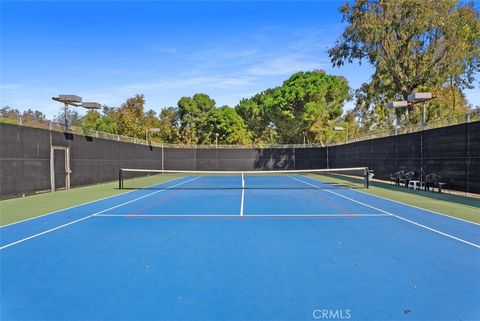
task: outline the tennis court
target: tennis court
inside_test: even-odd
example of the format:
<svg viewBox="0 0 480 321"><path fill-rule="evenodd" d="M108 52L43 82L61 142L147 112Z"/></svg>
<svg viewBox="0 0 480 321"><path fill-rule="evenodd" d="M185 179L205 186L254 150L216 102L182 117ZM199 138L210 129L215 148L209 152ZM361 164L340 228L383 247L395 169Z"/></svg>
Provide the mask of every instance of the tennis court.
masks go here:
<svg viewBox="0 0 480 321"><path fill-rule="evenodd" d="M282 174L252 175L226 174L222 175L176 174L169 179L146 188L136 188L134 179L125 183L125 193L1 227L2 293L2 320L270 320L350 319L355 320L472 320L480 318L480 225L364 193L353 185L336 183L315 175L291 172Z"/></svg>

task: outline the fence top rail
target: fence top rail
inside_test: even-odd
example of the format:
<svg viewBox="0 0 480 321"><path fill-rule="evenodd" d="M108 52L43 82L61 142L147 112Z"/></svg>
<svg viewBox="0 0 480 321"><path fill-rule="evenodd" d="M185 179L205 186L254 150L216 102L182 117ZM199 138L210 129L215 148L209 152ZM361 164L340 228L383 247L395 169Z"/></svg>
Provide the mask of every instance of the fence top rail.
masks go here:
<svg viewBox="0 0 480 321"><path fill-rule="evenodd" d="M467 123L480 121L480 108L475 108L465 114L426 122L424 128L419 124L392 129L371 130L367 132L360 132L346 139L340 139L332 142L324 143L292 144L266 144L256 143L245 145L211 144L206 145L194 144L174 144L158 142L139 138L125 136L113 133L103 132L71 125L67 130L68 133L104 139L152 146L157 147L182 148L209 149L217 148L226 149L272 148L308 148L340 145L367 140L417 132L425 130ZM0 123L5 123L29 127L45 129L58 132L65 132L65 125L48 120L11 114L0 114Z"/></svg>

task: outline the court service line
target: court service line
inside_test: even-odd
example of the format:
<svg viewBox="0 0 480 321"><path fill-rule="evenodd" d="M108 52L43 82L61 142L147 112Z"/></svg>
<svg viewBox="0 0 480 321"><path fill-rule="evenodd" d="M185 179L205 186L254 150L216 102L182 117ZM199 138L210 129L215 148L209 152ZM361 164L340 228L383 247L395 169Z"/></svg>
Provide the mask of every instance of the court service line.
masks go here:
<svg viewBox="0 0 480 321"><path fill-rule="evenodd" d="M370 217L379 217L392 216L389 214L329 214L324 214L246 214L242 216L247 217L298 217L302 217L306 218L311 217ZM236 214L138 214L133 217L156 217L160 218L164 217L171 218L180 218L184 217L188 218L203 217L240 217ZM127 214L100 214L94 216L98 217L132 217L131 215Z"/></svg>
<svg viewBox="0 0 480 321"><path fill-rule="evenodd" d="M396 218L407 222L423 228L436 233L458 241L472 246L480 249L480 245L465 240L454 236L449 234L432 228L414 221L405 218L375 207L356 200L341 194L332 191L324 188L325 191L346 199L359 204L369 207L390 215ZM322 187L304 181L291 176L288 177L304 183L308 185L320 188Z"/></svg>
<svg viewBox="0 0 480 321"><path fill-rule="evenodd" d="M0 247L0 251L1 250L26 241L54 231L82 221L108 211L131 203L147 197L164 191L183 184L187 183L201 177L195 177L193 178L179 183L171 186L142 196L126 202L117 205L84 217L56 227L30 236L16 241L5 245Z"/></svg>
<svg viewBox="0 0 480 321"><path fill-rule="evenodd" d="M246 189L242 188L241 199L240 212L240 216L244 216L244 200L245 190Z"/></svg>
<svg viewBox="0 0 480 321"><path fill-rule="evenodd" d="M13 225L32 220L36 219L53 214L71 209L82 206L112 198L126 195L135 192L139 191L139 189L134 190L130 191L127 192L114 195L90 201L65 208L57 210L37 216L25 219L15 222L0 226L0 229L3 228ZM150 188L157 185L160 185L175 181L185 177L179 177L181 178L177 178L154 184L148 186L145 188Z"/></svg>

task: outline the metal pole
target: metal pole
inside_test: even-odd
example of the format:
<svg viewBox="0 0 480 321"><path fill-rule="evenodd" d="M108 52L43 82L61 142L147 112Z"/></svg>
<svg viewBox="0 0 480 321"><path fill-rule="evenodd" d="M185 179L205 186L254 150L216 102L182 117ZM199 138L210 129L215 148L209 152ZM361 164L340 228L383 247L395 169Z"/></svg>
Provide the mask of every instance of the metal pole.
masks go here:
<svg viewBox="0 0 480 321"><path fill-rule="evenodd" d="M65 132L68 132L68 126L67 111L68 104L66 102L64 105L64 114L65 128Z"/></svg>
<svg viewBox="0 0 480 321"><path fill-rule="evenodd" d="M421 126L422 132L425 128L425 101L423 101L422 104L422 119Z"/></svg>
<svg viewBox="0 0 480 321"><path fill-rule="evenodd" d="M329 147L328 142L327 140L326 147L326 157L327 165L326 163L327 167L327 171L329 168Z"/></svg>
<svg viewBox="0 0 480 321"><path fill-rule="evenodd" d="M424 174L423 167L423 136L424 134L423 127L422 125L422 130L420 133L420 180L421 184L424 184L424 180L423 178Z"/></svg>
<svg viewBox="0 0 480 321"><path fill-rule="evenodd" d="M118 189L123 189L123 184L122 169L119 169L119 174L118 178L119 180L118 185Z"/></svg>
<svg viewBox="0 0 480 321"><path fill-rule="evenodd" d="M161 149L162 153L161 164L162 173L163 175L164 167L164 144L162 141Z"/></svg>

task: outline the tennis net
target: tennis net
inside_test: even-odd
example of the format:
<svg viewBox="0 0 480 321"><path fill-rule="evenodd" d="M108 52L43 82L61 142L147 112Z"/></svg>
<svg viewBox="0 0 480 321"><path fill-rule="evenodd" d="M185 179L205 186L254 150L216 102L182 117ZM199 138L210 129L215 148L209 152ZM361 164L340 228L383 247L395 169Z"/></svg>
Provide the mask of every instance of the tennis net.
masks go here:
<svg viewBox="0 0 480 321"><path fill-rule="evenodd" d="M193 189L308 189L360 188L368 188L372 175L367 167L357 167L354 168L318 169L302 170L270 170L248 171L196 171L174 170L130 169L123 168L119 170L119 189Z"/></svg>

